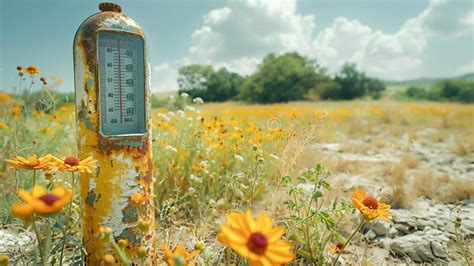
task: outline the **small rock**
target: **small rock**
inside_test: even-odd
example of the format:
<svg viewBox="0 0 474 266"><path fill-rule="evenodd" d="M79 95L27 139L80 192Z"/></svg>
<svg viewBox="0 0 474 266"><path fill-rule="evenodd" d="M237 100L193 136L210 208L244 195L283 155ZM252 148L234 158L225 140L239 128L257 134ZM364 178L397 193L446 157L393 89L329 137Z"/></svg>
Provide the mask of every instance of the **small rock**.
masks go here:
<svg viewBox="0 0 474 266"><path fill-rule="evenodd" d="M375 220L370 223L367 224L366 227L367 228L373 231L378 236L385 236L389 234L391 228L391 224L388 222L379 220Z"/></svg>
<svg viewBox="0 0 474 266"><path fill-rule="evenodd" d="M447 258L448 256L448 255L445 249L442 244L438 242L432 241L431 243L430 241L431 249L432 251L435 256L439 258Z"/></svg>
<svg viewBox="0 0 474 266"><path fill-rule="evenodd" d="M389 232L389 236L393 236L392 237L397 235L398 234L398 230L396 228L392 227L391 227Z"/></svg>
<svg viewBox="0 0 474 266"><path fill-rule="evenodd" d="M403 233L404 234L409 234L410 232L410 231L409 227L403 224L395 224L394 226L396 230L397 230Z"/></svg>
<svg viewBox="0 0 474 266"><path fill-rule="evenodd" d="M413 234L397 237L393 241L390 245L390 250L395 254L399 256L408 256L412 260L419 263L424 262L429 262L438 261L437 257L438 258L446 258L447 256L446 252L440 242L428 239L434 237L430 236L421 236Z"/></svg>
<svg viewBox="0 0 474 266"><path fill-rule="evenodd" d="M435 223L431 220L423 219L419 219L417 222L417 228L423 229L427 227L432 227L430 228L436 227Z"/></svg>
<svg viewBox="0 0 474 266"><path fill-rule="evenodd" d="M366 234L365 232L365 235L366 239L370 240L374 240L377 236L377 235L374 231L370 230L368 230Z"/></svg>

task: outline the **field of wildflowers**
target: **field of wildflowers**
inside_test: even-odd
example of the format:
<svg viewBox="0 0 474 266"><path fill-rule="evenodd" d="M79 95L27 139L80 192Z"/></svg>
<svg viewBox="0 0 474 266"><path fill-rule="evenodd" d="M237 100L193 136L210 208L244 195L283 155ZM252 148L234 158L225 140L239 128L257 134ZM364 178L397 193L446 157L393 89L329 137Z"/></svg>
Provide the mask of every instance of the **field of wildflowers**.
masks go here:
<svg viewBox="0 0 474 266"><path fill-rule="evenodd" d="M407 102L375 101L296 103L269 105L245 105L236 103L208 104L183 94L171 97L166 107L153 109L153 152L157 233L160 250L157 265L278 265L288 263L292 265L354 263L372 263L366 252L368 243L361 240L365 226L377 220L387 222L392 218L391 205L406 204L395 196L408 191L406 186L389 182L391 176L397 176L393 165L380 169L376 162L346 162L330 157L321 150L310 148L325 143L343 143L341 149L353 151L374 147L380 150L390 147L402 151L414 138L429 146L452 138L452 152L471 159L474 149L472 120L474 109L472 105ZM0 212L1 230L30 236L30 242L0 249L0 265L33 264L51 265L82 264L84 253L81 235L81 218L82 201L79 195L79 173L89 173L99 167L93 158L77 158L74 104L57 106L48 83L34 66L18 68L22 89L15 94L0 93L0 174L1 196ZM103 257L103 265L140 265L147 254L142 249L132 253L125 251L126 242L115 237L111 229L102 224L101 234L96 236L110 242L110 253ZM382 181L353 183L342 189L340 177L331 173L364 174L366 168L378 169L376 175L384 177ZM470 263L469 249L459 248L457 260ZM452 201L472 199L472 190L465 186L463 192ZM130 196L130 201L138 204L146 200L142 194ZM418 165L416 158L407 158L404 165ZM421 134L422 128L435 128L428 136ZM137 226L147 231L148 221L141 221ZM31 100L33 90L42 92ZM404 135L407 143L395 142ZM458 240L464 246L468 240ZM432 191L425 191L426 195L432 196ZM363 139L354 144L353 139ZM392 260L388 254L386 261Z"/></svg>

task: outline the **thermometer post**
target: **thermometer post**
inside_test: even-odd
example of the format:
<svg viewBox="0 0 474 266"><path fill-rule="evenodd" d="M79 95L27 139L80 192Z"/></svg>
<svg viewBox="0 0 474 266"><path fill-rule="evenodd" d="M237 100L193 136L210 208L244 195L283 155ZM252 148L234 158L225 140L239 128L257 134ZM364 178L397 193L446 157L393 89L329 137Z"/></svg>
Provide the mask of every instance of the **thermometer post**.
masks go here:
<svg viewBox="0 0 474 266"><path fill-rule="evenodd" d="M103 3L99 5L101 11L87 18L80 26L75 36L73 48L76 103L76 119L78 148L81 156L92 156L99 161L99 167L91 174L83 174L80 181L81 189L81 202L83 213L83 241L87 254L86 265L100 265L103 256L107 254L116 254L107 239L99 239L100 227L111 227L115 240L125 239L128 243L124 251L135 261L138 248L143 247L147 250L146 264L151 265L156 259L155 215L152 168L151 125L149 67L147 60L147 48L143 30L135 21L121 13L121 6L110 3Z"/></svg>

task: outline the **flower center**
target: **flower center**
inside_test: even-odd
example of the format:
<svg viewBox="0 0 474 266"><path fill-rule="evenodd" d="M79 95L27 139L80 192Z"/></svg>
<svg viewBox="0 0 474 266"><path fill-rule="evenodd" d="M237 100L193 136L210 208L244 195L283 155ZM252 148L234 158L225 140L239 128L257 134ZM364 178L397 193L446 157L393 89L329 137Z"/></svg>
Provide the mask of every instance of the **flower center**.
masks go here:
<svg viewBox="0 0 474 266"><path fill-rule="evenodd" d="M343 243L339 243L335 245L337 246L336 247L338 251L339 251L343 250L344 246L344 244Z"/></svg>
<svg viewBox="0 0 474 266"><path fill-rule="evenodd" d="M365 198L362 203L367 207L370 209L376 210L377 209L379 205L378 201L375 197L369 196Z"/></svg>
<svg viewBox="0 0 474 266"><path fill-rule="evenodd" d="M67 164L71 166L78 166L80 163L80 161L78 157L73 156L69 156L65 158L64 163Z"/></svg>
<svg viewBox="0 0 474 266"><path fill-rule="evenodd" d="M265 251L268 245L268 241L266 236L259 232L255 232L251 234L247 243L247 247L254 253L259 254L263 254Z"/></svg>
<svg viewBox="0 0 474 266"><path fill-rule="evenodd" d="M40 199L48 205L51 205L60 198L55 195L51 194L46 194L44 195L43 196L38 199Z"/></svg>

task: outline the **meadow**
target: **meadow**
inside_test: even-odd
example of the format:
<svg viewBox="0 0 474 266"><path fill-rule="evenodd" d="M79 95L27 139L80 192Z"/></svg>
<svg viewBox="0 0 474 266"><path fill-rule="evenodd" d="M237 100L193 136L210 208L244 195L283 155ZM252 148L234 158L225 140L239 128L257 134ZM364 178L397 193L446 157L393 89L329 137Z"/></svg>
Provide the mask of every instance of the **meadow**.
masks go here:
<svg viewBox="0 0 474 266"><path fill-rule="evenodd" d="M474 229L472 227L474 188L472 163L474 159L474 106L465 104L376 100L293 102L285 104L249 105L234 102L205 104L184 94L170 96L165 107L153 109L153 168L159 249L159 264L180 265L218 265L276 264L288 262L293 265L341 263L360 264L386 264L406 262L463 262L469 264L472 259ZM13 168L5 159L50 154L62 158L76 154L75 109L73 104L57 105L45 83L34 106L26 106L29 95L0 94L0 166L1 204L0 209L1 233L5 240L0 247L3 262L26 264L42 261L58 265L63 252L65 263L80 263L82 257L79 192L73 195L70 212L60 208L51 215L27 222L25 218L12 215L11 206L20 200L15 192L20 188L30 191L34 182L47 188L66 187L79 190L78 184L70 181L68 173L51 169L36 172ZM433 206L451 208L447 223L437 227L441 231L453 224L455 232L439 243L446 254L426 255L401 253L386 240L432 230L414 227L399 217L410 217ZM240 219L252 226L266 226L264 240L253 239L245 254L238 245L243 229L233 224ZM375 200L376 208L390 203L394 216L391 220L384 209L373 215L357 204L358 188L373 196L363 198L364 205L373 209L367 199ZM104 257L104 263L119 263L121 255L111 252L112 259ZM255 220L237 211L251 210L253 216L261 215ZM141 254L128 254L130 259L140 261ZM379 227L388 228L385 234L379 233ZM271 233L284 240L271 240ZM65 220L71 221L68 229L64 230ZM43 253L38 247L36 239L43 245ZM410 227L405 233L400 224ZM161 243L176 249L161 248ZM268 247L268 254L260 250ZM260 255L252 258L252 252Z"/></svg>

